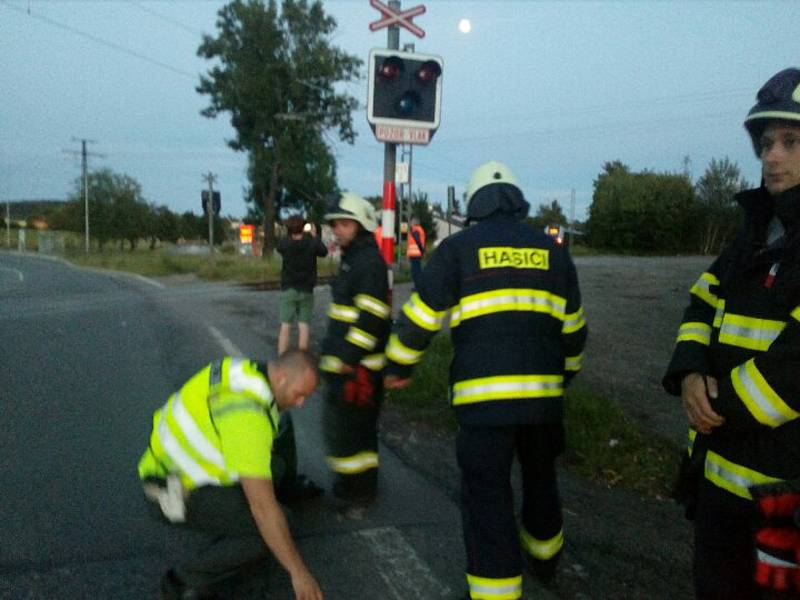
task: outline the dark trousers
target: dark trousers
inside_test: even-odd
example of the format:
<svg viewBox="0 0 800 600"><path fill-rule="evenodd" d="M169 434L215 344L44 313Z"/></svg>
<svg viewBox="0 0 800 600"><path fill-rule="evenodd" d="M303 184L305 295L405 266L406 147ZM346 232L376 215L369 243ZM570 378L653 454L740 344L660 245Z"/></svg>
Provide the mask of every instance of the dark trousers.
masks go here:
<svg viewBox="0 0 800 600"><path fill-rule="evenodd" d="M521 519L526 532L538 540L548 540L558 535L562 528L562 515L554 462L564 447L564 427L560 424L490 427L461 427L457 437L457 456L462 475L461 504L464 537L467 556L467 572L478 577L497 579L520 576L522 572L519 532L515 518L511 478L511 470L515 453L521 465L523 488Z"/></svg>
<svg viewBox="0 0 800 600"><path fill-rule="evenodd" d="M754 582L755 558L754 535L755 515L753 503L732 494L703 479L699 485L694 525L695 542L693 572L696 597L703 600L747 600L760 598L758 587Z"/></svg>
<svg viewBox="0 0 800 600"><path fill-rule="evenodd" d="M412 279L415 289L418 285L419 279L422 271L422 261L421 257L409 257L410 266Z"/></svg>
<svg viewBox="0 0 800 600"><path fill-rule="evenodd" d="M351 375L324 374L326 395L323 416L323 427L329 465L334 474L334 494L341 496L356 496L374 492L377 482L378 450L377 423L383 396L382 375L359 366L356 373Z"/></svg>

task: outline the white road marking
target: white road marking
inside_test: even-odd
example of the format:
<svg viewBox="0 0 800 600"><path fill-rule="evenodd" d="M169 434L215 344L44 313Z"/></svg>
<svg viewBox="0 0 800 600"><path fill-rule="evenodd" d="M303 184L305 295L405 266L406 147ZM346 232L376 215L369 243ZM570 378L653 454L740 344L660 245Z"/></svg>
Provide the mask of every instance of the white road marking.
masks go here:
<svg viewBox="0 0 800 600"><path fill-rule="evenodd" d="M237 347L236 345L227 338L217 329L209 324L208 329L227 355L242 357L245 355Z"/></svg>
<svg viewBox="0 0 800 600"><path fill-rule="evenodd" d="M165 285L157 281L141 275L137 274L131 274L136 278L143 282L151 285L160 289L165 289L166 287Z"/></svg>
<svg viewBox="0 0 800 600"><path fill-rule="evenodd" d="M4 267L0 266L0 270L8 271L14 273L16 273L20 282L24 282L24 277L22 272L19 270L14 268Z"/></svg>
<svg viewBox="0 0 800 600"><path fill-rule="evenodd" d="M396 527L387 527L363 530L355 534L366 540L376 558L373 565L395 600L408 600L412 598L424 598L428 599L449 597L453 594L449 587L442 585Z"/></svg>

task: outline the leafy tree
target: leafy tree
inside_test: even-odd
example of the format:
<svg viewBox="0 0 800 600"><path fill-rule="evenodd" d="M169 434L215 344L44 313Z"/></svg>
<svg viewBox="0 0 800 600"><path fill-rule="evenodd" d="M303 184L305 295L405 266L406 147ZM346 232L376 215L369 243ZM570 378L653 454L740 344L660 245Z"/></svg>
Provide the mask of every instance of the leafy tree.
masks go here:
<svg viewBox="0 0 800 600"><path fill-rule="evenodd" d="M701 252L706 253L717 253L720 249L734 234L740 222L740 217L733 198L735 194L751 186L741 174L738 165L726 157L720 160L712 159L695 186L696 196L700 206L700 216L702 227Z"/></svg>
<svg viewBox="0 0 800 600"><path fill-rule="evenodd" d="M262 217L265 231L265 256L270 255L275 242L274 223L282 202L319 205L324 197L335 189L335 160L324 135L326 130L337 130L340 139L352 143L355 137L351 112L359 105L355 98L337 89L337 83L356 80L362 61L331 44L330 39L336 27L336 20L326 15L321 1L283 0L279 11L276 0L234 0L219 10L216 37L206 35L198 50L200 56L216 63L200 81L197 91L208 96L210 104L201 114L212 119L224 112L230 113L236 137L228 142L233 150L249 152L249 189L246 198L256 206L255 214Z"/></svg>
<svg viewBox="0 0 800 600"><path fill-rule="evenodd" d="M587 228L590 244L618 251L641 251L645 252L668 251L683 251L690 248L696 228L694 224L695 208L694 191L688 179L682 174L659 174L647 171L632 173L629 168L618 161L604 164L604 172L594 181L594 191Z"/></svg>
<svg viewBox="0 0 800 600"><path fill-rule="evenodd" d="M128 241L134 249L137 239L146 234L148 206L142 195L140 184L133 178L127 175L116 173L112 169L106 168L88 173L89 218L90 234L97 242L101 251L108 242L115 239ZM57 214L53 216L53 227L76 231L84 231L84 207L83 179L79 177L74 182L73 191L69 194L67 205Z"/></svg>
<svg viewBox="0 0 800 600"><path fill-rule="evenodd" d="M545 204L540 204L534 217L527 218L527 222L532 225L535 229L541 230L549 224L567 225L568 221L558 201L554 199L549 205Z"/></svg>

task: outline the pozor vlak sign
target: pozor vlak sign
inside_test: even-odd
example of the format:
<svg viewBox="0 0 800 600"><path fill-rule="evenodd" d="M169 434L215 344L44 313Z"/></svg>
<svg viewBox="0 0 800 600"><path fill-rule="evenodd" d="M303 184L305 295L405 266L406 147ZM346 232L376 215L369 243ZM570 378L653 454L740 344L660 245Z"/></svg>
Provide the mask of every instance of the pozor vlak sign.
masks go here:
<svg viewBox="0 0 800 600"><path fill-rule="evenodd" d="M368 120L378 141L424 145L429 143L440 122L443 62L440 56L427 54L404 52L397 50L375 48L369 54L368 101L367 112Z"/></svg>

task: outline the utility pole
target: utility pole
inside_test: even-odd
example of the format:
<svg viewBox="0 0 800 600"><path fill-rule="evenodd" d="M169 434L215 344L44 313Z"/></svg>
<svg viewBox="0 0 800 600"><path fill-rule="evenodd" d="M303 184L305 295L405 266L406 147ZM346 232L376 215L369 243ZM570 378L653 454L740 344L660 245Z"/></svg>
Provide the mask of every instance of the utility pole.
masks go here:
<svg viewBox="0 0 800 600"><path fill-rule="evenodd" d="M6 245L10 250L10 200L7 199L6 202Z"/></svg>
<svg viewBox="0 0 800 600"><path fill-rule="evenodd" d="M575 189L573 188L571 189L570 212L570 222L567 230L568 238L568 245L571 250L573 242L573 231L575 220Z"/></svg>
<svg viewBox="0 0 800 600"><path fill-rule="evenodd" d="M85 241L85 251L88 255L90 251L89 205L88 172L88 157L93 156L102 158L106 156L102 154L87 152L87 143L97 143L93 140L72 137L72 141L80 141L81 143L82 175L84 203ZM67 153L77 155L78 151L64 151Z"/></svg>
<svg viewBox="0 0 800 600"><path fill-rule="evenodd" d="M214 227L213 223L214 219L213 185L217 178L216 175L209 171L209 172L201 177L208 183L208 201L206 205L207 209L208 218L209 240L210 254L213 260L214 252Z"/></svg>

